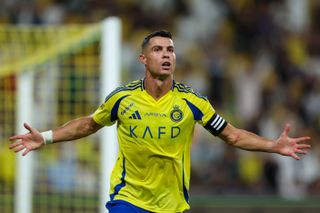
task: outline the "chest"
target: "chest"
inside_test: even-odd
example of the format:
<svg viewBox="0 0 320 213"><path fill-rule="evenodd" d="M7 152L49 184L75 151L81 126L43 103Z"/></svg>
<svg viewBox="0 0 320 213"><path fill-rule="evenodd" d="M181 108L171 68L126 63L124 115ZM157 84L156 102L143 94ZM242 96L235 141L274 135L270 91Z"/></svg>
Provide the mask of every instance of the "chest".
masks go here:
<svg viewBox="0 0 320 213"><path fill-rule="evenodd" d="M129 137L147 139L177 139L181 137L184 132L192 131L195 121L192 113L185 100L174 96L170 96L158 101L151 101L147 98L137 96L133 96L124 99L119 106L118 115L118 125L127 133Z"/></svg>
<svg viewBox="0 0 320 213"><path fill-rule="evenodd" d="M131 123L137 121L152 123L162 124L167 125L173 125L193 120L192 112L191 111L186 103L186 101L179 97L171 96L164 98L158 101L151 101L147 98L138 96L130 96L122 101L119 107L118 114L119 121Z"/></svg>

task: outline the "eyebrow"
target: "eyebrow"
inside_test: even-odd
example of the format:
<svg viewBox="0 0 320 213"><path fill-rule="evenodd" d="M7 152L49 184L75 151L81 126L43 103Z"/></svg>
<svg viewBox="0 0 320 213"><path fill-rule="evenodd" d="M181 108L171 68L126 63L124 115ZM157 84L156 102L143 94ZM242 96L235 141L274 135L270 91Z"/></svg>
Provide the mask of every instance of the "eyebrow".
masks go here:
<svg viewBox="0 0 320 213"><path fill-rule="evenodd" d="M173 45L165 46L159 45L155 45L151 47L151 49L156 48L170 48L174 49L174 46Z"/></svg>

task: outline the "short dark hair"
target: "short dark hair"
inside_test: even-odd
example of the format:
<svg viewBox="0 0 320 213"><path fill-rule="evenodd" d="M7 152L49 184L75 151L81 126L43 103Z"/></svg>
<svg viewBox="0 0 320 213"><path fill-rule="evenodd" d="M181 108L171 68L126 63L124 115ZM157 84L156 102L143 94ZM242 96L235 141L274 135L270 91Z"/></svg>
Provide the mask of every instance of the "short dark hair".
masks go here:
<svg viewBox="0 0 320 213"><path fill-rule="evenodd" d="M141 49L143 50L147 45L149 42L151 38L159 36L159 37L163 37L172 39L172 35L169 31L163 30L157 30L159 31L155 31L146 36L143 41L141 45Z"/></svg>

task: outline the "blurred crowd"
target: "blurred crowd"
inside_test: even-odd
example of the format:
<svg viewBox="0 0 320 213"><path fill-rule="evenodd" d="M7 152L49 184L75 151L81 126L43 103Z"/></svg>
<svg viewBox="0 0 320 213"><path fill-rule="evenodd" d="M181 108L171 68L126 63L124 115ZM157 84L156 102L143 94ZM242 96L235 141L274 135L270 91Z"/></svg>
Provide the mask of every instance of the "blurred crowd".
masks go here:
<svg viewBox="0 0 320 213"><path fill-rule="evenodd" d="M235 126L249 130L266 137L276 139L287 121L292 125L292 136L307 135L312 137L312 151L300 161L298 161L271 154L245 152L228 147L218 139L207 134L203 128L196 128L195 138L192 154L192 163L191 192L195 194L235 194L239 193L258 194L278 194L284 197L295 199L308 195L320 195L320 15L320 2L315 0L177 0L122 0L116 1L80 0L2 0L0 11L0 23L15 24L55 24L96 23L110 16L117 16L121 18L123 26L123 83L144 76L142 65L137 61L141 40L145 34L158 29L167 29L173 33L176 47L177 59L176 78L208 97L216 110Z"/></svg>

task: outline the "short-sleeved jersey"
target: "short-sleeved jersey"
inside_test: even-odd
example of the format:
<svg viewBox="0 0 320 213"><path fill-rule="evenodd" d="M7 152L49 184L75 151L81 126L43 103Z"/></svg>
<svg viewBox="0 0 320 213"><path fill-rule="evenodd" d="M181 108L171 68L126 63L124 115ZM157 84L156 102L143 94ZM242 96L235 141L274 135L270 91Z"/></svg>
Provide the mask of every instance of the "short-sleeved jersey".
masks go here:
<svg viewBox="0 0 320 213"><path fill-rule="evenodd" d="M207 98L196 93L189 87L175 81L170 91L158 100L149 95L144 87L144 80L137 80L115 90L107 96L104 103L93 113L93 118L98 124L108 126L117 122L117 128L119 148L118 157L111 176L110 200L124 200L144 209L154 212L179 212L189 209L188 194L190 175L190 151L194 128L196 122L202 125L215 135L219 134L228 123L216 113Z"/></svg>

